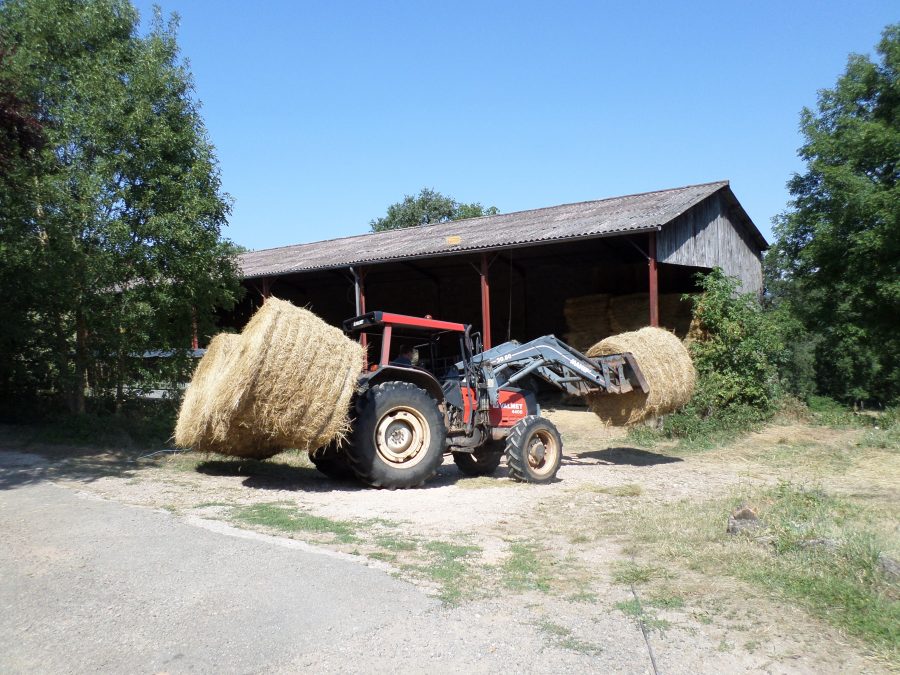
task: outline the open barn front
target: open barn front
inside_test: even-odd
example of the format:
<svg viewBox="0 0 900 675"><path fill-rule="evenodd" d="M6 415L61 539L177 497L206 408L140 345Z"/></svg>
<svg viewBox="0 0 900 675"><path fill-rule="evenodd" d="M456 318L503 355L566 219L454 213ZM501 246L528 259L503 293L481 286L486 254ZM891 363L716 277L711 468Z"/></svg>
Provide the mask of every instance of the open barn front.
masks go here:
<svg viewBox="0 0 900 675"><path fill-rule="evenodd" d="M554 243L476 254L451 255L413 261L396 261L367 266L296 273L244 281L248 292L238 308L222 322L239 329L267 296L278 297L310 309L335 327L360 312L376 310L471 324L487 346L512 339L523 341L553 333L582 350L606 336L651 324L651 295L650 236L643 234ZM689 304L680 299L683 294L696 292L696 274L704 269L678 265L657 264L658 323L683 337L690 322Z"/></svg>

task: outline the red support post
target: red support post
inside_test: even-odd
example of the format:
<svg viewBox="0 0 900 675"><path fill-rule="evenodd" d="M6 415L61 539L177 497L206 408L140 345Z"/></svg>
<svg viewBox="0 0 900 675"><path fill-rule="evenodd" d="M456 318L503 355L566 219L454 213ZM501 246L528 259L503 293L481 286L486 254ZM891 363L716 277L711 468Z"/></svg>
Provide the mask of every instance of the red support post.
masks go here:
<svg viewBox="0 0 900 675"><path fill-rule="evenodd" d="M656 232L649 232L648 252L649 282L649 314L650 326L659 327L659 305L658 282Z"/></svg>
<svg viewBox="0 0 900 675"><path fill-rule="evenodd" d="M387 366L390 362L390 350L392 334L392 325L387 325L384 329L382 337L382 345L381 356L379 366Z"/></svg>
<svg viewBox="0 0 900 675"><path fill-rule="evenodd" d="M482 331L483 347L486 351L492 347L491 331L490 291L488 271L489 266L488 263L487 254L482 254L481 261L481 269L480 273L481 281L482 326Z"/></svg>

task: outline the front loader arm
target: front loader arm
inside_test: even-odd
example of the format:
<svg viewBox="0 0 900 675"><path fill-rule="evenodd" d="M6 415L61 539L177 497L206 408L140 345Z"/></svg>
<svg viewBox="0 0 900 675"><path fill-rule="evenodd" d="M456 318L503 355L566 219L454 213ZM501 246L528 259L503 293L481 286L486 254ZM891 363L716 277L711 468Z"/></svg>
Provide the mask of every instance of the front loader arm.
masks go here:
<svg viewBox="0 0 900 675"><path fill-rule="evenodd" d="M523 344L513 341L504 343L473 357L473 363L483 365L490 374L488 385L493 390L514 386L529 375L535 376L572 395L582 396L591 393L625 393L637 388L647 393L649 389L638 364L631 353L627 353L598 357L588 357L551 335L547 335Z"/></svg>

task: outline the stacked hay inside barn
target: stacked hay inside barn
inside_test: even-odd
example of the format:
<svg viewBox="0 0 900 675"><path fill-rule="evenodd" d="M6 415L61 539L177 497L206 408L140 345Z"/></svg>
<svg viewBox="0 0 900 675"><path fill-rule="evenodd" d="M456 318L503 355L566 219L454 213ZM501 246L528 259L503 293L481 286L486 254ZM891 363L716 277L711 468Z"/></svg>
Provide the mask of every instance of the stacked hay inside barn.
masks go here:
<svg viewBox="0 0 900 675"><path fill-rule="evenodd" d="M568 332L562 337L566 342L580 351L584 351L601 339L619 333L635 331L646 325L649 315L649 295L645 293L622 295L597 294L570 298L565 302L564 311ZM682 299L681 293L659 295L659 311L660 325L672 330L680 338L684 339L690 329L692 310L691 303Z"/></svg>
<svg viewBox="0 0 900 675"><path fill-rule="evenodd" d="M598 340L613 333L609 320L609 309L610 297L607 293L568 298L564 305L564 315L568 332L563 335L564 341L580 351L584 351Z"/></svg>
<svg viewBox="0 0 900 675"><path fill-rule="evenodd" d="M625 394L595 394L588 397L589 406L605 423L620 426L628 426L675 411L689 401L694 391L696 374L690 355L682 342L675 334L663 329L647 327L637 331L611 336L597 343L586 352L588 356L601 356L628 352L632 353L649 387L649 392L645 393L639 388Z"/></svg>
<svg viewBox="0 0 900 675"><path fill-rule="evenodd" d="M341 438L349 428L348 410L363 364L363 348L311 312L271 297L254 315L235 344L229 344L229 353L219 374L198 392L203 391L203 406L198 406L186 396L179 418L179 427L199 430L192 436L186 433L176 439L179 445L241 457L265 458L289 448L310 449L321 447ZM194 380L208 381L200 364Z"/></svg>

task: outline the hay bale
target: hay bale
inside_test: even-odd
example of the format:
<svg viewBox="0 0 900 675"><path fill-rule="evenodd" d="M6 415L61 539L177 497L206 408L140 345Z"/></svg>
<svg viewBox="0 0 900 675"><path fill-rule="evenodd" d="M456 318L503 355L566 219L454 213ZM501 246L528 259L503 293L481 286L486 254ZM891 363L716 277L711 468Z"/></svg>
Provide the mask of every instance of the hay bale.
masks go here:
<svg viewBox="0 0 900 675"><path fill-rule="evenodd" d="M309 450L324 446L343 437L349 429L349 407L363 363L363 347L311 312L275 298L269 298L255 314L244 329L237 349L213 392L210 439L225 454L253 457L262 449L278 451L293 448ZM248 445L228 442L250 436L255 442Z"/></svg>
<svg viewBox="0 0 900 675"><path fill-rule="evenodd" d="M211 431L211 420L217 415L214 406L216 390L239 348L242 336L233 334L219 334L213 338L196 368L182 400L174 436L175 444L180 447L192 449L199 452L214 452L222 454L237 454L261 459L275 455L279 451L266 445L246 429L236 429L225 442L214 440Z"/></svg>
<svg viewBox="0 0 900 675"><path fill-rule="evenodd" d="M695 386L696 374L690 357L685 347L675 334L663 329L647 327L634 332L629 332L609 337L597 343L587 351L587 356L599 356L629 352L633 354L651 391L645 395L640 389L624 394L595 394L588 397L589 407L607 424L627 426L635 424L643 420L672 412L686 404L690 399Z"/></svg>
<svg viewBox="0 0 900 675"><path fill-rule="evenodd" d="M180 409L174 436L176 445L185 448L194 448L205 444L211 411L211 400L210 393L226 368L228 360L236 350L240 341L240 336L231 334L219 334L212 339L204 355L197 365L184 395Z"/></svg>

